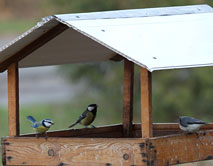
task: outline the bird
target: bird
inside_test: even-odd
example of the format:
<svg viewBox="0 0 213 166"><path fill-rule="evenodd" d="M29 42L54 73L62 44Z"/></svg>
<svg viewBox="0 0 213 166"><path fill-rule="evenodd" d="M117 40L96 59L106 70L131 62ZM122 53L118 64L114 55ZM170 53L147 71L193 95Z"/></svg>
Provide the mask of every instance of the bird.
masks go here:
<svg viewBox="0 0 213 166"><path fill-rule="evenodd" d="M48 138L47 135L46 131L49 130L49 129L54 123L51 119L47 118L41 121L36 121L34 117L31 116L27 116L27 119L33 123L32 127L35 129L36 133L36 137L38 138L38 134L40 134L45 133L45 137L46 139Z"/></svg>
<svg viewBox="0 0 213 166"><path fill-rule="evenodd" d="M98 105L96 104L91 104L89 105L88 105L86 110L80 115L78 119L75 123L70 125L69 128L71 128L76 125L80 123L82 125L86 127L90 125L94 128L95 128L94 124L93 126L92 123L96 117L97 109Z"/></svg>
<svg viewBox="0 0 213 166"><path fill-rule="evenodd" d="M180 129L186 133L197 133L202 125L206 125L207 123L198 119L196 119L192 117L183 116L179 118L179 125Z"/></svg>

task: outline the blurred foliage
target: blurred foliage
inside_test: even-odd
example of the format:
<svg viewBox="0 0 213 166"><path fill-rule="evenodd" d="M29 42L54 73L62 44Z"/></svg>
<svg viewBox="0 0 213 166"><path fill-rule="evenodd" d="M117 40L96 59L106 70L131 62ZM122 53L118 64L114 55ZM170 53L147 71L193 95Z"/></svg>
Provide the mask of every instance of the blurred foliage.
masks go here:
<svg viewBox="0 0 213 166"><path fill-rule="evenodd" d="M176 122L179 116L185 115L200 118L207 121L211 121L211 116L213 116L212 108L213 88L213 79L212 75L213 69L212 67L208 67L204 68L182 69L174 70L156 71L152 73L152 86L153 90L152 94L153 102L153 122ZM123 72L123 62L116 63L112 62L96 63L73 65L64 65L60 70L75 83L83 82L88 87L74 102L86 100L83 98L90 98L90 100L97 101L101 104L103 108L110 108L112 116L117 116L122 114ZM135 64L135 74L134 97L134 122L140 122L140 88L139 67ZM118 115L114 113L115 109Z"/></svg>
<svg viewBox="0 0 213 166"><path fill-rule="evenodd" d="M5 20L7 21L3 20L5 21L0 21L0 34L8 34L12 32L13 33L21 33L27 30L35 25L36 21L34 20Z"/></svg>
<svg viewBox="0 0 213 166"><path fill-rule="evenodd" d="M108 1L102 0L79 0L77 1L73 0L67 1L69 0L59 0L61 1L55 0L45 0L47 1L42 1L42 4L52 8L54 10L59 13L70 12L88 12L97 11L114 10L123 9L144 8L156 7L175 6L183 5L202 4L206 4L213 5L213 4L212 0L171 0L162 0L158 1L154 0L142 0L144 1L138 0L130 0L126 1L122 0L106 0Z"/></svg>

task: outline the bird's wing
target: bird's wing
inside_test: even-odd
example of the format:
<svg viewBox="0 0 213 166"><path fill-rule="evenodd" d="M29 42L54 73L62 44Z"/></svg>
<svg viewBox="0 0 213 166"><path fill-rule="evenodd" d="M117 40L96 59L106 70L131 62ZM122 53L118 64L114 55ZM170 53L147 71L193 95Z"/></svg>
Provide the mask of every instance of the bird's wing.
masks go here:
<svg viewBox="0 0 213 166"><path fill-rule="evenodd" d="M80 116L76 123L79 123L82 119L86 118L87 115L89 111L87 110L85 110Z"/></svg>
<svg viewBox="0 0 213 166"><path fill-rule="evenodd" d="M31 116L27 116L27 119L31 121L32 123L36 123L36 122L35 118Z"/></svg>
<svg viewBox="0 0 213 166"><path fill-rule="evenodd" d="M37 122L33 123L32 127L35 128L39 128L37 127L41 126L40 122Z"/></svg>
<svg viewBox="0 0 213 166"><path fill-rule="evenodd" d="M201 120L190 117L187 119L187 124L206 124L206 122L202 121Z"/></svg>
<svg viewBox="0 0 213 166"><path fill-rule="evenodd" d="M86 118L88 111L89 110L85 110L80 116L77 121L73 124L68 127L71 128L77 124L81 122L80 121L84 119L85 118Z"/></svg>

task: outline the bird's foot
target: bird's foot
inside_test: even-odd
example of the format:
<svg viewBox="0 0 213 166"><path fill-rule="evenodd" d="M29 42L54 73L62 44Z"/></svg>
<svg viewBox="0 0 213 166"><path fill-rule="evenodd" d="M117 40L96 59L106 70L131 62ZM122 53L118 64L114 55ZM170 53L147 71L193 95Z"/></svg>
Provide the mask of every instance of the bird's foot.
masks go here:
<svg viewBox="0 0 213 166"><path fill-rule="evenodd" d="M95 126L91 124L92 128L97 128Z"/></svg>
<svg viewBox="0 0 213 166"><path fill-rule="evenodd" d="M38 133L35 135L38 140L39 138L39 134Z"/></svg>
<svg viewBox="0 0 213 166"><path fill-rule="evenodd" d="M45 138L47 141L48 137L47 133L45 133L45 134Z"/></svg>

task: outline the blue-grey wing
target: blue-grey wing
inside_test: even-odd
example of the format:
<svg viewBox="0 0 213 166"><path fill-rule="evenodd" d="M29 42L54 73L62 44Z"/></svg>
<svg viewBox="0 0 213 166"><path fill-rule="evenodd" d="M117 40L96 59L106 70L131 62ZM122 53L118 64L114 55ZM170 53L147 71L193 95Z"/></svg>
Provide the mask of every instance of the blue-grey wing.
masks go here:
<svg viewBox="0 0 213 166"><path fill-rule="evenodd" d="M40 122L39 122L37 122L33 124L32 126L33 128L37 128L42 125L41 124Z"/></svg>
<svg viewBox="0 0 213 166"><path fill-rule="evenodd" d="M77 121L78 124L82 119L86 118L88 111L89 110L85 110L80 116L78 120Z"/></svg>
<svg viewBox="0 0 213 166"><path fill-rule="evenodd" d="M202 121L201 120L190 117L185 117L186 120L185 120L187 124L206 124L206 122Z"/></svg>

